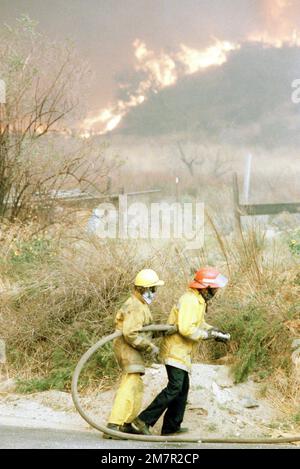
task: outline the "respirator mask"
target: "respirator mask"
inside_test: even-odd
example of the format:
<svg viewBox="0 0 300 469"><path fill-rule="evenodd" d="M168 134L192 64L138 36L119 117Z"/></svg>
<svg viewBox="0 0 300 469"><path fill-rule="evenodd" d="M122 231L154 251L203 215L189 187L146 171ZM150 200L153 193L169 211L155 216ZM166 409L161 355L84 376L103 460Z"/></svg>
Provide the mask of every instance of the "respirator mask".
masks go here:
<svg viewBox="0 0 300 469"><path fill-rule="evenodd" d="M143 292L142 296L144 300L148 305L151 304L154 299L156 295L156 287L151 287L144 291L144 294Z"/></svg>

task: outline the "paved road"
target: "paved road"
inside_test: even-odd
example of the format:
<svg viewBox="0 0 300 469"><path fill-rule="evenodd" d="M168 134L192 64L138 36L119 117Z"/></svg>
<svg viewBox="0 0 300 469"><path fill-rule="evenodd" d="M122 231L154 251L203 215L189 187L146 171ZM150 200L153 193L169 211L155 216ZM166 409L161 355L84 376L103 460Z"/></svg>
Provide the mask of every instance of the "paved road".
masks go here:
<svg viewBox="0 0 300 469"><path fill-rule="evenodd" d="M48 429L24 428L9 426L0 426L0 449L27 449L31 448L36 449L130 449L134 448L149 449L178 449L182 448L193 449L200 449L241 448L271 448L278 449L287 448L291 449L300 448L293 445L239 445L209 444L176 444L159 443L136 442L109 440L103 440L101 434L97 432L87 432L67 431Z"/></svg>

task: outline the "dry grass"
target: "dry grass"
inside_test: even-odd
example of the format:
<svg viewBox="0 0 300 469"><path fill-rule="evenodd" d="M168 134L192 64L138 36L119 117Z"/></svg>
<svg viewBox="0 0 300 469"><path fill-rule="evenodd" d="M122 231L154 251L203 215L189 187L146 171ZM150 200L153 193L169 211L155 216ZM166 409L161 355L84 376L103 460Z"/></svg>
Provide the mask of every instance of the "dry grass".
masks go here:
<svg viewBox="0 0 300 469"><path fill-rule="evenodd" d="M195 259L187 258L183 253L183 245L174 242L165 244L136 241L103 240L88 235L73 226L61 226L49 233L37 231L35 224L7 226L2 232L0 273L1 277L0 318L1 335L7 340L10 373L21 378L20 389L27 392L52 388L68 389L74 367L82 353L99 338L113 330L113 315L129 292L134 276L139 269L152 266L166 281L167 288L161 288L152 309L156 322L165 322L172 306L182 293L194 269L203 264L214 264L231 277L229 286L217 296L208 312L207 321L231 332L232 341L229 347L219 344L202 344L197 355L198 359L231 364L237 382L245 379L250 373L257 379L272 382L273 400L282 400L291 413L295 408L298 397L291 375L290 341L299 334L298 323L300 316L298 266L285 242L270 243L257 227L250 227L241 237L223 236L214 223L215 216L211 215L206 231L206 244ZM83 383L93 389L100 381L105 387L118 373L111 348L107 347L94 357L86 371Z"/></svg>

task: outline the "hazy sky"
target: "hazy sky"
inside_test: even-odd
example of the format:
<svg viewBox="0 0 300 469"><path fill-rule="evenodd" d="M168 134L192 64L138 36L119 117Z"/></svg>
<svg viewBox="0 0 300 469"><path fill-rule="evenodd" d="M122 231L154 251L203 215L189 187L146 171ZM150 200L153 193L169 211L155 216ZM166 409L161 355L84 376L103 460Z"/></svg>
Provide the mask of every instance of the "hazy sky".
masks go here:
<svg viewBox="0 0 300 469"><path fill-rule="evenodd" d="M146 43L147 47L157 52L177 50L182 42L189 47L200 49L212 43L214 37L223 40L243 41L250 33L267 30L271 32L291 29L299 24L300 16L300 0L288 0L0 0L0 22L13 23L17 17L25 13L39 22L39 28L52 38L61 39L68 37L74 39L81 54L90 61L92 67L96 74L96 81L92 88L91 108L98 109L113 99L117 90L116 75L125 70L130 70L134 67L133 41L138 38Z"/></svg>

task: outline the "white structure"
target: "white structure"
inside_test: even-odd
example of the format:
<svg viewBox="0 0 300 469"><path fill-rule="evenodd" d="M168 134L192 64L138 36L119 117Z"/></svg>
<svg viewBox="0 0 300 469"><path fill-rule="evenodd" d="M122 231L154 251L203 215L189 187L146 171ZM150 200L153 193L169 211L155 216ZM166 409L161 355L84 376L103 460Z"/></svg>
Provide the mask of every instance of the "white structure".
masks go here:
<svg viewBox="0 0 300 469"><path fill-rule="evenodd" d="M252 154L248 153L250 154L246 155L245 166L244 182L243 193L244 203L246 203L246 205L249 201L250 183L251 172L252 160Z"/></svg>

